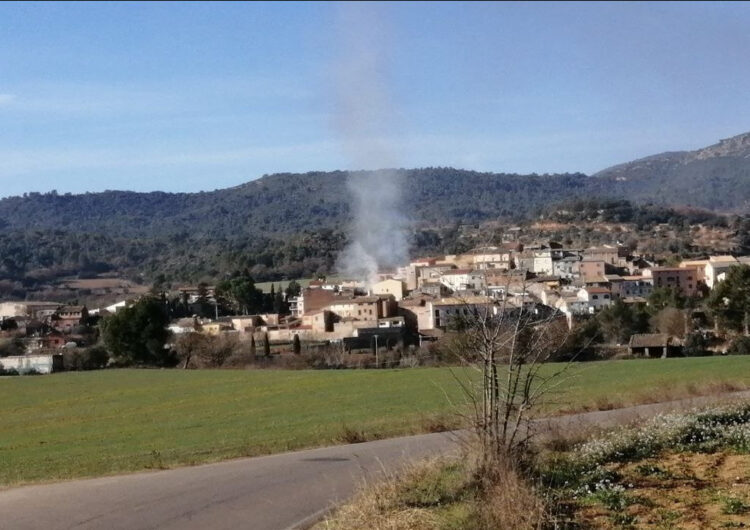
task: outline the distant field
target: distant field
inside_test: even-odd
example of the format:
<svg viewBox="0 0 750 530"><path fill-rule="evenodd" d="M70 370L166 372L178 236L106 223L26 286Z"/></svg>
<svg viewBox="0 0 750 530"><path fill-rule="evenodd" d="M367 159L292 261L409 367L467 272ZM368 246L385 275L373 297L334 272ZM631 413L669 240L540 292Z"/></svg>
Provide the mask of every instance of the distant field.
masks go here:
<svg viewBox="0 0 750 530"><path fill-rule="evenodd" d="M241 371L121 370L6 378L0 378L0 484L5 485L99 475L199 463L341 442L345 427L359 431L366 437L392 436L430 430L440 420L449 424L463 398L449 368L421 368L402 370L295 371L255 370ZM595 409L750 385L750 358L744 357L707 358L601 362L576 365L567 380L565 393L555 396L555 410Z"/></svg>
<svg viewBox="0 0 750 530"><path fill-rule="evenodd" d="M259 282L255 284L257 288L261 290L265 293L269 293L272 285L277 289L281 288L282 291L285 290L288 285L292 280L285 280L283 281ZM308 278L304 279L298 279L294 280L303 288L307 287L314 278ZM327 279L331 281L341 279L341 277L333 275L328 275Z"/></svg>

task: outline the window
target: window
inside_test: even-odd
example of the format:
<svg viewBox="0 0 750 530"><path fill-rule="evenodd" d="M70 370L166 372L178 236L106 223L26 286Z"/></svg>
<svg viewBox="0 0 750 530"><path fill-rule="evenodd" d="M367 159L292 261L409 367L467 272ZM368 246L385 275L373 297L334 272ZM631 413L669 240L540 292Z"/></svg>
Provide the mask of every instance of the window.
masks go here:
<svg viewBox="0 0 750 530"><path fill-rule="evenodd" d="M592 295L592 297L590 297L594 300L597 300L598 299L598 295Z"/></svg>

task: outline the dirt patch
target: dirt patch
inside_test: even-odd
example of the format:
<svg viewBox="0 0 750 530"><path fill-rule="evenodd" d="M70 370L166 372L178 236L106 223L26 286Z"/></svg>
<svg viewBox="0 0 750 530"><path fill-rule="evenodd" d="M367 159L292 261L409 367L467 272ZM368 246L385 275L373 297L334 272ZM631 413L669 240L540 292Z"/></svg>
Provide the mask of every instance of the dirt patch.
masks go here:
<svg viewBox="0 0 750 530"><path fill-rule="evenodd" d="M608 506L599 499L580 502L576 517L584 526L588 525L595 528L668 528L694 530L750 527L750 455L739 455L721 452L716 454L693 453L667 453L654 458L631 463L610 465L606 468L622 478L617 482L627 486L617 506Z"/></svg>

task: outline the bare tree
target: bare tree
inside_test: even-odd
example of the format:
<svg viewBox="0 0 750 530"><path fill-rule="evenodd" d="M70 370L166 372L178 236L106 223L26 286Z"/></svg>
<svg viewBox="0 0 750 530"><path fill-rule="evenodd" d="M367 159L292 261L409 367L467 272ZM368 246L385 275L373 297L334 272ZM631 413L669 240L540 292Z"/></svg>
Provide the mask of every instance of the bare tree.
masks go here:
<svg viewBox="0 0 750 530"><path fill-rule="evenodd" d="M209 341L208 337L199 333L192 332L178 336L175 342L174 348L178 356L183 362L183 369L187 369L194 358L200 357L208 346Z"/></svg>
<svg viewBox="0 0 750 530"><path fill-rule="evenodd" d="M198 367L220 367L240 348L235 337L220 336L214 337L209 336L198 333L189 333L180 336L175 343L175 349L179 357L184 361L183 368L188 368L192 361L194 366L197 360Z"/></svg>
<svg viewBox="0 0 750 530"><path fill-rule="evenodd" d="M479 439L483 466L494 466L499 458L515 457L523 454L533 433L529 423L532 411L538 408L564 380L562 376L570 364L546 365L563 346L569 332L564 317L549 308L526 307L523 295L520 302L508 296L499 304L465 303L461 316L457 316L452 323L457 331L453 346L454 354L467 366L478 372L479 377L471 377L467 380L456 376L473 407L474 428Z"/></svg>

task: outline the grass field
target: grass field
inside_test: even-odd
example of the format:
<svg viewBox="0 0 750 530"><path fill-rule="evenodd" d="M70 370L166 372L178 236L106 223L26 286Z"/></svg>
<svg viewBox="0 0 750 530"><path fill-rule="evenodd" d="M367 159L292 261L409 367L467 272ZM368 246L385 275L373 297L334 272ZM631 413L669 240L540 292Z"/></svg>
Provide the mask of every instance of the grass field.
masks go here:
<svg viewBox="0 0 750 530"><path fill-rule="evenodd" d="M271 286L274 286L274 289L284 291L292 280L283 280L281 281L259 282L255 284L256 287L265 293L270 293ZM304 279L298 279L294 280L303 288L308 287L310 282L315 278L306 278ZM327 275L326 277L328 281L335 281L343 279L345 278L343 276L335 275Z"/></svg>
<svg viewBox="0 0 750 530"><path fill-rule="evenodd" d="M99 475L206 462L341 442L346 428L357 431L367 438L399 435L429 430L454 418L463 397L448 368L419 368L404 370L296 371L251 370L245 371L118 370L0 378L0 485L5 485ZM565 393L555 397L557 410L579 410L603 408L707 392L713 389L750 386L750 357L707 358L601 362L576 365L569 375Z"/></svg>

